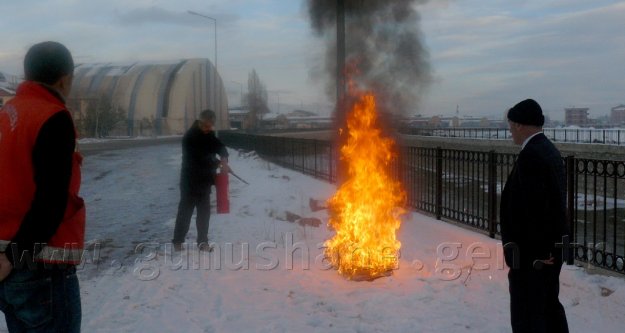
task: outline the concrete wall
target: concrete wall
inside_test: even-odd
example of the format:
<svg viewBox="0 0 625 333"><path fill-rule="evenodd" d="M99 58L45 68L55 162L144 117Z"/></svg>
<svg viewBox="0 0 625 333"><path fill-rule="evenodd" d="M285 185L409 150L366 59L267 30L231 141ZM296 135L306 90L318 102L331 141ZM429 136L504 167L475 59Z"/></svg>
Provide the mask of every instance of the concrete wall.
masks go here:
<svg viewBox="0 0 625 333"><path fill-rule="evenodd" d="M494 150L500 153L518 153L520 147L513 144L512 140L495 140L452 138L399 135L395 140L403 145L423 147L464 150L475 151L487 151ZM600 144L587 144L559 143L555 143L563 156L572 155L581 158L619 160L625 159L625 146L621 146ZM298 138L324 140L330 140L333 136L333 131L309 131L305 132L278 133L272 135Z"/></svg>
<svg viewBox="0 0 625 333"><path fill-rule="evenodd" d="M426 147L440 147L446 149L452 149L482 151L487 151L494 150L501 153L518 153L521 146L514 145L512 140L491 140L475 139L453 138L430 137L402 136L401 139L404 144ZM625 146L608 145L600 144L585 144L563 143L554 142L556 146L561 152L562 156L573 155L580 158L605 159L621 159L625 158Z"/></svg>

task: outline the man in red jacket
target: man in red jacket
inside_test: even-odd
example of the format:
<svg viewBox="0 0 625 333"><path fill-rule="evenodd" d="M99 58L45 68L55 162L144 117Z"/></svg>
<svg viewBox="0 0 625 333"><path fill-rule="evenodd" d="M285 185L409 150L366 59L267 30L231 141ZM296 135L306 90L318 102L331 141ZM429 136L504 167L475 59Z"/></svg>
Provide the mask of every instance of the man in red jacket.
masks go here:
<svg viewBox="0 0 625 333"><path fill-rule="evenodd" d="M65 105L65 100L69 94L72 86L74 64L69 50L61 44L54 42L44 42L31 46L24 59L25 80L17 89L16 96L0 109L0 182L3 188L0 192L0 309L4 312L9 332L80 332L81 309L79 288L75 265L80 263L84 244L85 213L84 202L78 195L80 184L80 154L75 151L76 132L72 118Z"/></svg>

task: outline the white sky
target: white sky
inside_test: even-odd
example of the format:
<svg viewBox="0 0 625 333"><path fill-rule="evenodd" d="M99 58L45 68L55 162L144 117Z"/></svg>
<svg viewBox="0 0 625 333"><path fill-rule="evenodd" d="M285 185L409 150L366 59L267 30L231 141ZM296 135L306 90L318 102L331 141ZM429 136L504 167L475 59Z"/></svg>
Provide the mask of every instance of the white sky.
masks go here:
<svg viewBox="0 0 625 333"><path fill-rule="evenodd" d="M562 119L565 106L589 107L591 118L607 114L611 108L625 102L625 1L589 0L432 0L418 8L422 16L422 29L435 80L417 111L425 115L454 114L458 104L462 116L498 116L518 101L528 97L536 98L550 117ZM183 0L173 1L151 0L30 0L20 1L0 0L2 41L0 45L0 71L21 75L21 61L29 45L44 40L55 40L66 44L74 54L76 62L101 62L167 60L197 57L214 59L214 26L212 21L188 14L192 10L217 19L218 33L217 65L229 93L230 106L238 105L241 88L246 91L248 73L254 68L269 90L269 105L275 111L285 112L300 106L313 111L328 112L334 103L324 93L323 81L315 81L311 72L312 64L323 58L323 43L312 35L304 0Z"/></svg>

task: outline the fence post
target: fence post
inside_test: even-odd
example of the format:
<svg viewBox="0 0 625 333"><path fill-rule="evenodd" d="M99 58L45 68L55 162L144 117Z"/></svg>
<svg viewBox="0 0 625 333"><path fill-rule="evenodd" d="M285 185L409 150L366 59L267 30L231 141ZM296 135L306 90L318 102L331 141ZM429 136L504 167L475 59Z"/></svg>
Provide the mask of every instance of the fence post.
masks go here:
<svg viewBox="0 0 625 333"><path fill-rule="evenodd" d="M296 144L295 143L295 139L291 139L291 169L295 170L295 148Z"/></svg>
<svg viewBox="0 0 625 333"><path fill-rule="evenodd" d="M442 160L442 148L437 146L436 151L436 205L435 209L436 213L436 218L441 221L442 213L442 185L443 181Z"/></svg>
<svg viewBox="0 0 625 333"><path fill-rule="evenodd" d="M489 235L491 238L495 238L496 231L497 215L497 153L493 150L489 151L488 166L488 217L489 225L488 223Z"/></svg>
<svg viewBox="0 0 625 333"><path fill-rule="evenodd" d="M282 137L281 139L280 137L281 145L280 154L278 159L276 160L283 164L281 165L286 167L287 163L286 165L288 158L288 150L287 146L288 142L287 137Z"/></svg>
<svg viewBox="0 0 625 333"><path fill-rule="evenodd" d="M334 144L331 142L330 142L328 150L329 154L329 168L328 166L329 174L329 179L328 179L330 183L334 183L333 178L333 150Z"/></svg>
<svg viewBox="0 0 625 333"><path fill-rule="evenodd" d="M307 173L306 166L306 157L309 146L306 141L303 141L302 144L300 152L301 156L301 168L303 173L305 174L309 174L311 173Z"/></svg>
<svg viewBox="0 0 625 333"><path fill-rule="evenodd" d="M567 188L567 213L566 217L569 225L569 229L571 242L575 243L577 239L576 235L574 219L575 211L576 207L575 198L575 181L576 161L574 155L570 155L566 157L566 166ZM571 249L566 249L570 251L568 256L567 265L573 265L574 261L575 253L571 253Z"/></svg>
<svg viewBox="0 0 625 333"><path fill-rule="evenodd" d="M314 164L314 177L317 178L318 178L318 173L319 175L317 168L318 168L317 165L317 140L314 140L313 142L313 146Z"/></svg>

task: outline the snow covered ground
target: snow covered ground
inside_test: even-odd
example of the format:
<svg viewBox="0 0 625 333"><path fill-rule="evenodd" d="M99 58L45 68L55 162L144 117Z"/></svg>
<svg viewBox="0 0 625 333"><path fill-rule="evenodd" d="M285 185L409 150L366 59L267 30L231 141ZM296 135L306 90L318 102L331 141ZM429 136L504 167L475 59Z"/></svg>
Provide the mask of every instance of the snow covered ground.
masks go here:
<svg viewBox="0 0 625 333"><path fill-rule="evenodd" d="M83 165L83 192L88 212L87 240L89 244L86 263L80 269L84 332L509 332L507 277L498 240L415 213L406 217L399 232L402 245L399 267L392 276L368 282L347 281L322 260L321 243L333 234L325 228L327 211L310 212L309 198L326 199L335 191L334 186L260 160L253 154L244 154L231 150L231 166L250 186L230 177L231 214L211 216L209 239L216 244L213 253L198 252L192 245L188 250L172 253L170 244L179 196L178 183L181 154L179 144L110 151L88 156ZM561 276L561 300L567 312L571 332L621 332L625 309L625 280L621 277L611 277L566 265ZM287 211L305 217L319 218L324 222L319 228L286 221ZM194 243L196 233L193 221L187 242ZM2 321L0 332L7 331Z"/></svg>

